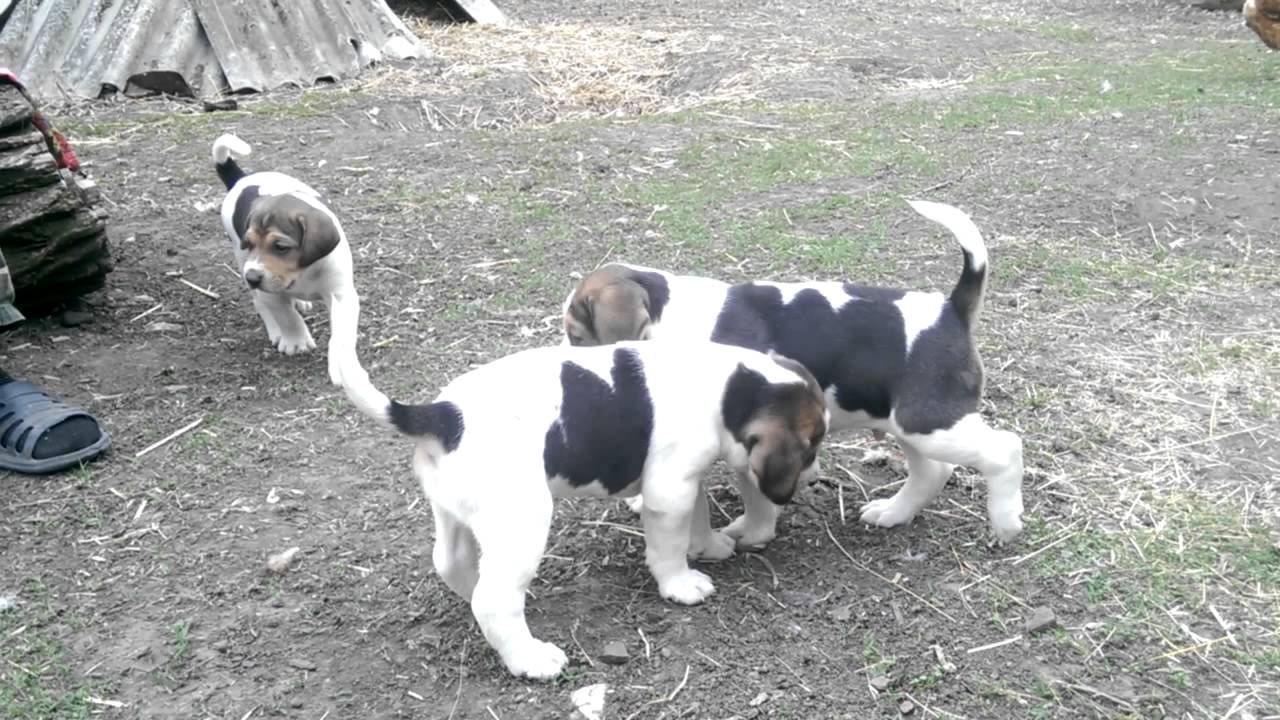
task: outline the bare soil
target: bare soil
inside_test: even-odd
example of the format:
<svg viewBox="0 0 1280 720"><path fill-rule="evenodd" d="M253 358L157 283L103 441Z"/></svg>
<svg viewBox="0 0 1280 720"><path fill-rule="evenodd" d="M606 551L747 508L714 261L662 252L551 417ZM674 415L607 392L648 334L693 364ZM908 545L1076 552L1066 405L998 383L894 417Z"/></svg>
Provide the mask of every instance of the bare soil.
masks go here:
<svg viewBox="0 0 1280 720"><path fill-rule="evenodd" d="M1186 11L1180 3L1070 2L590 2L565 19L565 3L529 0L506 7L518 30L423 29L439 52L432 60L381 69L330 88L243 98L240 112L205 114L181 102L151 100L53 108L107 197L116 269L93 303L97 321L72 330L41 320L4 335L3 368L91 409L115 437L113 453L83 470L50 478L0 476L0 592L19 603L0 615L0 707L12 718L558 718L572 715L571 691L605 682L608 718L901 717L1276 717L1280 559L1276 519L1280 182L1275 171L1278 62L1232 15ZM961 204L986 232L997 274L981 323L991 422L1025 437L1029 531L1011 548L989 544L981 478L961 470L926 513L905 529L870 529L857 522L858 505L905 478L897 448L853 432L830 440L821 481L801 494L769 548L706 566L719 592L692 609L661 601L645 568L637 520L619 502L562 501L528 611L532 631L571 654L571 670L550 685L509 678L461 601L431 572L431 514L409 472L409 445L365 421L328 382L322 354L288 358L274 353L234 271L215 208L223 193L208 159L211 140L230 129L255 147L249 165L297 174L327 194L352 237L363 304L360 353L378 386L401 399L426 400L453 375L515 350L558 341L558 308L577 274L610 257L727 278L826 278L947 289L959 270L954 242L910 213L903 196ZM717 526L738 512L738 498L720 473L712 478ZM301 553L285 575L266 573L266 558L296 545ZM1052 609L1058 626L1030 634L1023 623L1039 607ZM614 667L597 658L608 641L624 641L631 659ZM139 459L138 451L197 419L197 428ZM319 311L308 322L323 347L326 319Z"/></svg>

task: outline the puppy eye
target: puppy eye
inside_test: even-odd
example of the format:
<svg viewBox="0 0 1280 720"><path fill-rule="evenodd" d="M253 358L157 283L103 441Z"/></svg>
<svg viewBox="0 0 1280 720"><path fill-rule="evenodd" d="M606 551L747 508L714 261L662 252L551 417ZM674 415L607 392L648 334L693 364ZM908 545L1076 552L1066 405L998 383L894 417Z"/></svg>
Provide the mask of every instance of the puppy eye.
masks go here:
<svg viewBox="0 0 1280 720"><path fill-rule="evenodd" d="M296 245L292 240L286 239L280 239L273 243L271 247L272 251L277 254L286 254L294 249Z"/></svg>
<svg viewBox="0 0 1280 720"><path fill-rule="evenodd" d="M573 346L579 346L583 343L582 339L574 335L569 335L568 337L569 343Z"/></svg>
<svg viewBox="0 0 1280 720"><path fill-rule="evenodd" d="M747 451L751 452L755 446L759 443L760 439L759 435L752 435L745 439L744 445Z"/></svg>

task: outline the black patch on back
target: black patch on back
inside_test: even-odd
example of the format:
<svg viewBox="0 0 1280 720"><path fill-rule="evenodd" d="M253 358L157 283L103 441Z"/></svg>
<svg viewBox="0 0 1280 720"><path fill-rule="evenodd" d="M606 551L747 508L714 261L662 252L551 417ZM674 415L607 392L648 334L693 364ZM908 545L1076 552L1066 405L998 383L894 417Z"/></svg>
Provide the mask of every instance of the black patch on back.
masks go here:
<svg viewBox="0 0 1280 720"><path fill-rule="evenodd" d="M547 478L564 477L572 487L583 487L597 480L609 494L618 494L640 479L648 454L653 427L653 407L646 383L642 363L634 349L619 348L614 351L611 372L613 387L583 367L567 361L561 367L562 404L559 417L552 422L545 436L544 451L544 466Z"/></svg>
<svg viewBox="0 0 1280 720"><path fill-rule="evenodd" d="M243 190L237 198L233 212L232 221L232 226L242 245L244 242L245 234L248 228L249 217L253 204L259 197L259 186L251 185Z"/></svg>
<svg viewBox="0 0 1280 720"><path fill-rule="evenodd" d="M438 438L447 453L456 450L461 441L465 427L462 412L456 404L448 401L442 401L424 405L408 405L392 400L388 412L389 418L393 426L403 434L418 437L429 435Z"/></svg>
<svg viewBox="0 0 1280 720"><path fill-rule="evenodd" d="M662 313L670 298L670 290L666 278L658 273L643 271L632 271L632 279L645 290L649 298L649 304L648 309L651 322L656 323L661 320Z"/></svg>
<svg viewBox="0 0 1280 720"><path fill-rule="evenodd" d="M837 406L848 412L863 411L876 418L886 418L897 407L897 421L907 432L926 432L950 425L976 408L981 388L981 374L966 326L947 303L937 324L917 337L910 358L905 358L904 323L896 303L907 291L845 284L843 290L854 298L835 312L823 294L813 289L802 290L784 305L779 288L749 283L731 286L712 334L712 341L764 351L773 350L805 365L825 391L834 386Z"/></svg>

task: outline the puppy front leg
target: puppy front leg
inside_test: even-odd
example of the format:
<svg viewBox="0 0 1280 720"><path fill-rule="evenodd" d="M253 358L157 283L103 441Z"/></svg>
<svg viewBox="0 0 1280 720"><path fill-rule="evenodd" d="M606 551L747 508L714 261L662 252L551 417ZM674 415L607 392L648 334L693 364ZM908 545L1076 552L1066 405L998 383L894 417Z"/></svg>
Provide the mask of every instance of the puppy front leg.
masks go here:
<svg viewBox="0 0 1280 720"><path fill-rule="evenodd" d="M738 547L746 549L758 549L766 545L776 537L776 525L781 509L766 497L751 480L748 468L735 468L734 478L744 507L744 513L725 527L723 532L736 540Z"/></svg>
<svg viewBox="0 0 1280 720"><path fill-rule="evenodd" d="M299 354L315 348L315 343L301 316L294 306L292 298L286 295L275 293L267 293L257 290L253 290L253 302L267 329L269 338L279 351L287 355Z"/></svg>
<svg viewBox="0 0 1280 720"><path fill-rule="evenodd" d="M342 384L341 367L349 362L349 366L358 366L357 346L359 313L360 309L359 298L353 286L332 293L327 299L330 313L330 338L328 348L328 370L332 384L338 386Z"/></svg>
<svg viewBox="0 0 1280 720"><path fill-rule="evenodd" d="M695 475L675 481L646 481L642 515L646 544L646 562L658 585L660 596L679 604L692 605L700 603L716 591L709 576L689 567L687 555L689 550L692 515L697 504L697 495L701 490L699 477Z"/></svg>
<svg viewBox="0 0 1280 720"><path fill-rule="evenodd" d="M701 486L697 493L697 500L691 517L690 544L688 555L691 559L714 561L727 559L734 554L735 540L723 532L714 531L711 526L707 488Z"/></svg>

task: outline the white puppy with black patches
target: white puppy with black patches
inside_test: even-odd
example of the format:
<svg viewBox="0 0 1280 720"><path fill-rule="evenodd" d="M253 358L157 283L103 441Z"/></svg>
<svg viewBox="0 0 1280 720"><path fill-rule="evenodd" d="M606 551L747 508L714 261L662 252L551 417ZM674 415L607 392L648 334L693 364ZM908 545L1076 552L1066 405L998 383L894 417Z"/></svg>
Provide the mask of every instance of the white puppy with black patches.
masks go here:
<svg viewBox="0 0 1280 720"><path fill-rule="evenodd" d="M706 341L689 345L630 343L598 348L547 347L520 352L472 370L449 383L429 405L404 405L378 392L354 357L340 368L346 396L365 414L417 440L412 466L432 507L435 525L434 566L449 587L469 602L484 636L514 675L545 679L558 675L567 661L559 647L532 637L524 617L525 594L543 555L552 518L553 498L569 496L642 497L646 560L662 597L681 604L698 604L715 591L710 577L689 567L688 556L719 560L733 554L734 540L710 530L705 495L699 491L701 474L717 459L724 459L772 503L787 503L806 468L812 466L828 420L821 390L804 368L788 359Z"/></svg>
<svg viewBox="0 0 1280 720"><path fill-rule="evenodd" d="M300 312L308 312L314 299L323 301L330 311L329 373L332 383L339 384L339 355L355 356L360 302L355 289L351 249L339 220L314 189L292 176L270 171L247 173L236 162L252 153L248 144L233 135L223 134L213 143L212 154L217 173L228 189L221 206L221 220L232 245L239 273L252 293L254 305L263 322L270 341L282 354L291 355L309 351L317 346Z"/></svg>
<svg viewBox="0 0 1280 720"><path fill-rule="evenodd" d="M870 287L834 282L782 283L760 281L734 285L706 278L679 276L651 268L620 264L605 265L584 278L566 300L564 310L565 344L598 345L624 340L708 340L779 353L805 364L825 390L834 430L858 427L893 434L901 443L908 467L908 479L894 497L867 502L860 516L868 524L886 527L909 523L940 491L956 465L975 467L988 483L988 519L997 539L1011 542L1022 530L1022 441L1016 434L991 428L977 411L985 382L983 368L973 337L988 278L987 250L979 229L966 214L951 205L913 200L909 205L923 216L948 228L960 243L964 259L960 277L950 294ZM740 480L745 512L725 530L748 547L766 543L775 536L777 507Z"/></svg>

